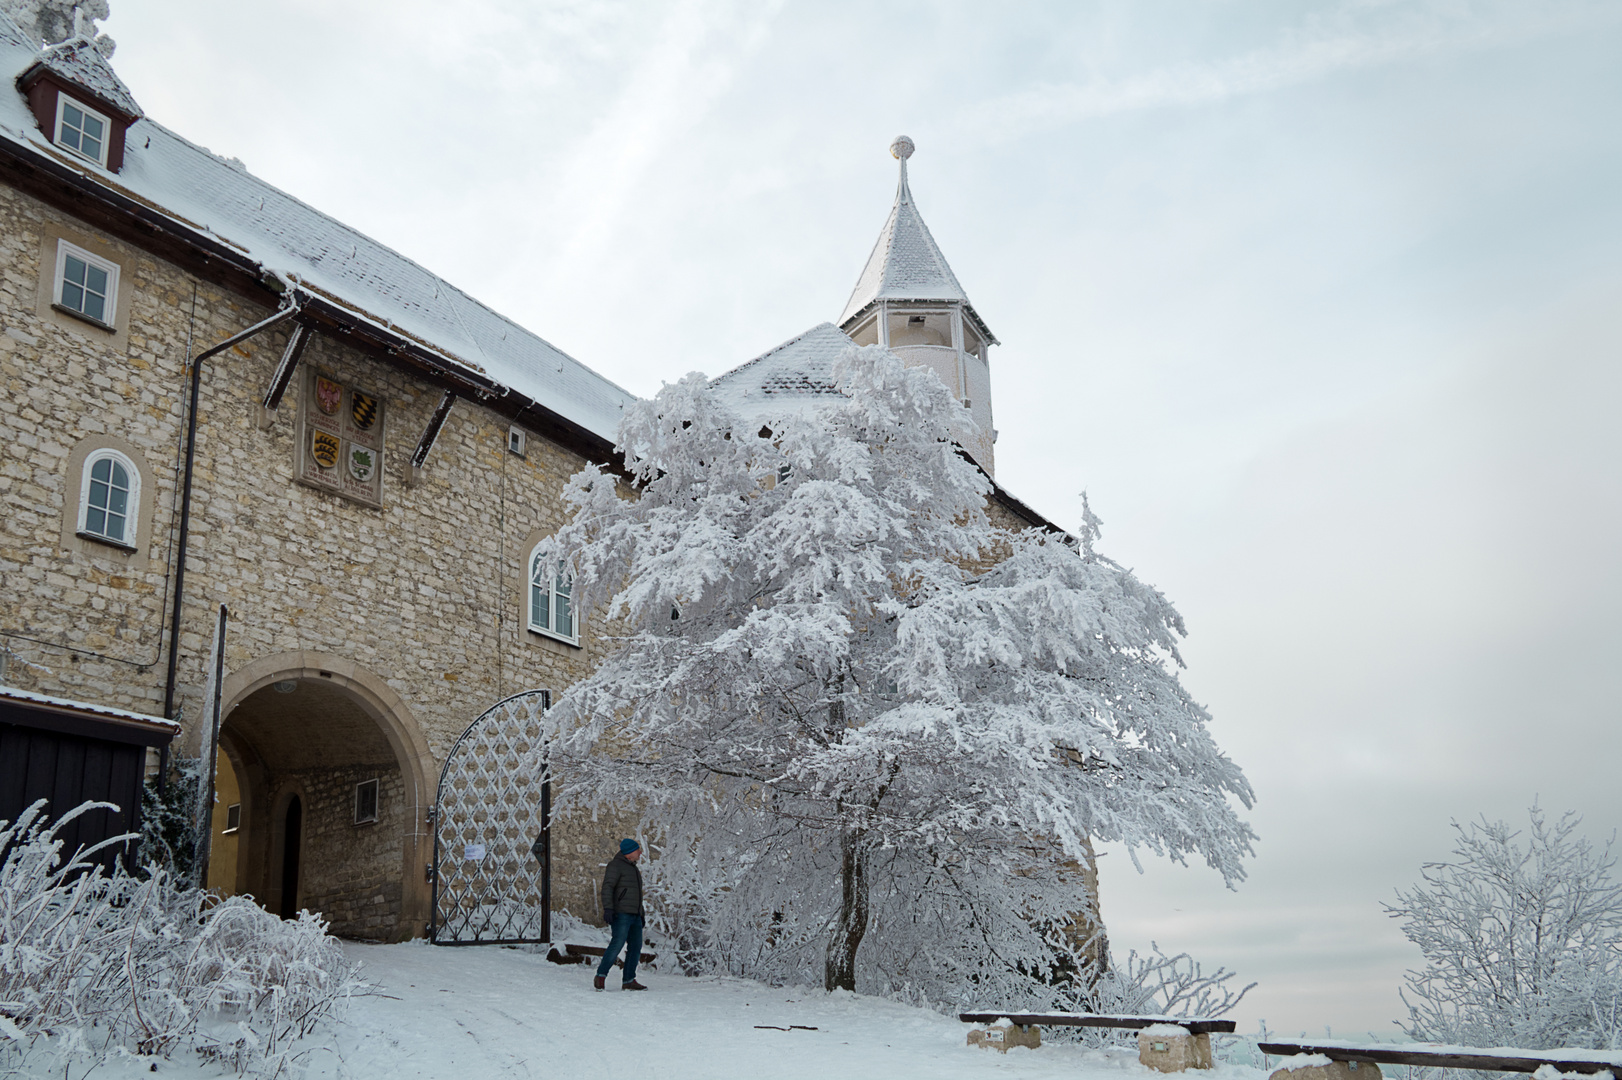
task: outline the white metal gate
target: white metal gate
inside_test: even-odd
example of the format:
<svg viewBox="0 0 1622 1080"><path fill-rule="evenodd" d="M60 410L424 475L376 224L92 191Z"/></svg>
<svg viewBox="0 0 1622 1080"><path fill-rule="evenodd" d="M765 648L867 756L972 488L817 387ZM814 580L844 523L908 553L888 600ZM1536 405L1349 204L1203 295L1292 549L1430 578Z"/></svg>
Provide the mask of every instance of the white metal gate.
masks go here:
<svg viewBox="0 0 1622 1080"><path fill-rule="evenodd" d="M513 695L491 707L470 725L448 754L439 782L433 814L434 844L430 941L444 945L540 943L550 941L550 786L542 728L543 714L550 704L550 691L536 689Z"/></svg>

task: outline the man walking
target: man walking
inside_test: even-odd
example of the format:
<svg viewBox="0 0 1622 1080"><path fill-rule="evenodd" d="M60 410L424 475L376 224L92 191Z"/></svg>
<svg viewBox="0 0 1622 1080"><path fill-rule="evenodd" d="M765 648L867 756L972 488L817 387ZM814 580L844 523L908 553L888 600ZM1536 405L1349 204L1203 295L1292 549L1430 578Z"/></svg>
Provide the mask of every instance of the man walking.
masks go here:
<svg viewBox="0 0 1622 1080"><path fill-rule="evenodd" d="M598 968L594 981L595 990L601 991L622 947L626 947L622 989L639 991L648 989L634 978L642 946L644 921L641 876L637 864L643 851L637 841L628 838L621 841L618 855L607 864L601 892L601 899L604 922L611 928L611 941Z"/></svg>

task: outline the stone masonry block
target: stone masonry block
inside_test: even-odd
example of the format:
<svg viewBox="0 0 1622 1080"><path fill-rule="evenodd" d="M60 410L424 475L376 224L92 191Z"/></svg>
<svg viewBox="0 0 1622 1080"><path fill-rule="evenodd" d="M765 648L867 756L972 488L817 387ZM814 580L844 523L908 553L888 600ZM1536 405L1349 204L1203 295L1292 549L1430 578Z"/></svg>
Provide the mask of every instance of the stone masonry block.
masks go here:
<svg viewBox="0 0 1622 1080"><path fill-rule="evenodd" d="M1370 1062L1347 1062L1330 1060L1322 1055L1297 1055L1283 1061L1280 1067L1270 1075L1269 1080L1382 1080L1382 1073L1378 1065Z"/></svg>
<svg viewBox="0 0 1622 1080"><path fill-rule="evenodd" d="M1004 1018L991 1025L970 1029L967 1038L967 1045L983 1047L1005 1053L1013 1047L1037 1048L1041 1045L1040 1028L1035 1025L1017 1025Z"/></svg>
<svg viewBox="0 0 1622 1080"><path fill-rule="evenodd" d="M1147 1067L1163 1072L1179 1072L1190 1068L1207 1069L1214 1067L1209 1034L1193 1034L1183 1027L1169 1024L1156 1024L1141 1030L1138 1036L1140 1062Z"/></svg>

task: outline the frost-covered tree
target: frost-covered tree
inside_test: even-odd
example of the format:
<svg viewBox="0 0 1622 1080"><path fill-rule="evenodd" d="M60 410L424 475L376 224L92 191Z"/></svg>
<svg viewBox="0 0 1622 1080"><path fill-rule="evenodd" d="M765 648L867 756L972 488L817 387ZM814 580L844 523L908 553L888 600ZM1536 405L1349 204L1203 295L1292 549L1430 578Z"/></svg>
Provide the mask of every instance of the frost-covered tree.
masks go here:
<svg viewBox="0 0 1622 1080"><path fill-rule="evenodd" d="M44 44L56 44L76 35L92 40L102 54L110 58L116 46L112 38L98 32L95 24L110 17L108 0L0 0L0 10L35 40Z"/></svg>
<svg viewBox="0 0 1622 1080"><path fill-rule="evenodd" d="M1078 537L997 528L987 516L988 480L951 442L968 418L937 377L875 347L850 350L834 369L841 394L818 408L745 421L697 374L628 409L619 437L630 489L605 468L586 468L566 488L575 516L553 539L552 561L621 632L617 647L592 675L567 691L550 714L560 809L640 808L657 857L650 870L667 926L688 962L770 979L953 999L1044 1004L1078 997L1077 970L1100 952L1089 876L1095 840L1181 859L1196 853L1235 884L1254 837L1229 800L1250 806L1250 785L1210 737L1207 715L1176 678L1181 618L1160 593L1094 549L1099 522L1088 510Z"/></svg>
<svg viewBox="0 0 1622 1080"><path fill-rule="evenodd" d="M1414 1039L1475 1046L1622 1048L1622 886L1611 878L1610 842L1597 849L1577 832L1581 820L1569 812L1553 823L1534 805L1524 847L1506 822L1452 823L1457 835L1453 861L1425 864L1421 881L1386 909L1423 953L1425 968L1407 973L1403 997L1409 1013L1404 1029Z"/></svg>

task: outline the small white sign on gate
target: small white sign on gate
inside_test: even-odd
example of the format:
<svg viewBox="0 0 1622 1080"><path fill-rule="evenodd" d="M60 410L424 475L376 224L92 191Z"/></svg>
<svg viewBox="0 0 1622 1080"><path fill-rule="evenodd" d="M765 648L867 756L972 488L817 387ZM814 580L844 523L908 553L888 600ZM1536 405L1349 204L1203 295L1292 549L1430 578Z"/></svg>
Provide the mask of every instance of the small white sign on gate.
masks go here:
<svg viewBox="0 0 1622 1080"><path fill-rule="evenodd" d="M464 860L469 861L479 861L484 859L486 852L485 844L480 843L468 843L464 849Z"/></svg>

